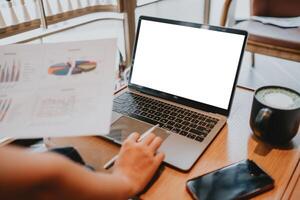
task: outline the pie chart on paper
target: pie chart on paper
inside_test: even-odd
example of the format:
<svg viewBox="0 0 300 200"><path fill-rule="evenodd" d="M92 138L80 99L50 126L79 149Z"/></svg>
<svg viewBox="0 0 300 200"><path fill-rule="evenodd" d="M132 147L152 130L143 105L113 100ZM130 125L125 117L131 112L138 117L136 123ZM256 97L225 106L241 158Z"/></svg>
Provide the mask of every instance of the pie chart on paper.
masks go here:
<svg viewBox="0 0 300 200"><path fill-rule="evenodd" d="M53 65L48 68L48 74L60 76L64 76L68 75L69 71L71 67L71 64L69 63L58 63Z"/></svg>
<svg viewBox="0 0 300 200"><path fill-rule="evenodd" d="M69 62L63 63L65 62L55 64L50 66L48 69L48 74L51 75L62 76L75 75L89 72L95 70L97 66L97 64L95 61L79 60L78 60L73 63Z"/></svg>
<svg viewBox="0 0 300 200"><path fill-rule="evenodd" d="M96 69L97 65L97 63L93 61L86 61L80 60L75 62L75 66L72 71L72 75L75 74L79 74L84 72L88 72L93 70Z"/></svg>

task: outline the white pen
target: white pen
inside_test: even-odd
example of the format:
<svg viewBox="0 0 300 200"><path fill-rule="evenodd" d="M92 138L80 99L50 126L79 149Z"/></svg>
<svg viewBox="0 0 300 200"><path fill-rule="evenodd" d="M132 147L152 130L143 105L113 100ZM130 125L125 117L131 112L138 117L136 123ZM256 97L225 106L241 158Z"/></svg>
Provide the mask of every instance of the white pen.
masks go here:
<svg viewBox="0 0 300 200"><path fill-rule="evenodd" d="M138 142L142 141L145 137L146 137L158 127L159 127L159 124L156 125L152 127L142 134L140 138L139 137ZM117 159L118 157L118 155L116 155L103 166L104 169L107 169L111 167Z"/></svg>

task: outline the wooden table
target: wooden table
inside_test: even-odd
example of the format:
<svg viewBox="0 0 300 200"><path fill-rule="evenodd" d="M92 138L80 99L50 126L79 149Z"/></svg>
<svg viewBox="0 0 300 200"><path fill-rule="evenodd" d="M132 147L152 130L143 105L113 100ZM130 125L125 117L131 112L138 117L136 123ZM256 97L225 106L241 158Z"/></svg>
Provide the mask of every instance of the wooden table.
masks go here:
<svg viewBox="0 0 300 200"><path fill-rule="evenodd" d="M140 197L143 199L181 199L192 199L186 190L185 185L187 180L238 161L249 158L253 160L275 179L275 189L258 196L257 199L287 199L290 195L285 191L291 191L298 180L299 174L296 169L299 165L300 155L300 134L298 134L289 145L283 148L275 148L269 145L263 143L252 136L252 132L249 125L249 118L252 104L253 92L245 89L237 88L230 117L227 124L189 172L185 173L166 166L161 175L145 194ZM71 145L77 147L86 162L90 164L100 171L104 171L101 166L118 152L119 147L98 137L77 137L75 138L50 138L45 141L50 146L60 146Z"/></svg>

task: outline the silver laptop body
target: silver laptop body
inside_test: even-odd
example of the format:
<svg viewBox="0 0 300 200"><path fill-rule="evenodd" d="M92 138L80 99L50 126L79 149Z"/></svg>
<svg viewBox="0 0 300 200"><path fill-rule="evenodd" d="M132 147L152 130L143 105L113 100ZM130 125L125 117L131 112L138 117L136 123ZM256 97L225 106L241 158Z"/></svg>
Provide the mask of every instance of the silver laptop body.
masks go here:
<svg viewBox="0 0 300 200"><path fill-rule="evenodd" d="M128 87L116 95L114 102L111 131L104 137L116 143L120 144L133 132L143 133L152 126L158 123L161 125L153 132L164 140L159 150L165 153L165 163L184 171L188 171L217 135L225 124L230 110L247 37L247 33L244 31L171 20L142 16L139 20L130 76ZM209 130L208 134L200 132Z"/></svg>

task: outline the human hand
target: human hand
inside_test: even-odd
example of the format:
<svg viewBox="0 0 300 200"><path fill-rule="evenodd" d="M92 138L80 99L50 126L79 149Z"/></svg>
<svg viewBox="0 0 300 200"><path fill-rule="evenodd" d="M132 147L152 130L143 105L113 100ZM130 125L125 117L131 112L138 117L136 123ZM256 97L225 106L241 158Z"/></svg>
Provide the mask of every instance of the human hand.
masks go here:
<svg viewBox="0 0 300 200"><path fill-rule="evenodd" d="M162 138L158 137L151 133L139 143L137 139L141 136L137 133L133 133L125 140L122 146L119 154L114 166L113 175L115 175L119 178L124 181L125 187L128 186L128 192L129 197L134 195L143 190L144 188L151 179L158 168L164 159L164 154L160 152L161 153L156 153L157 150L162 142Z"/></svg>

